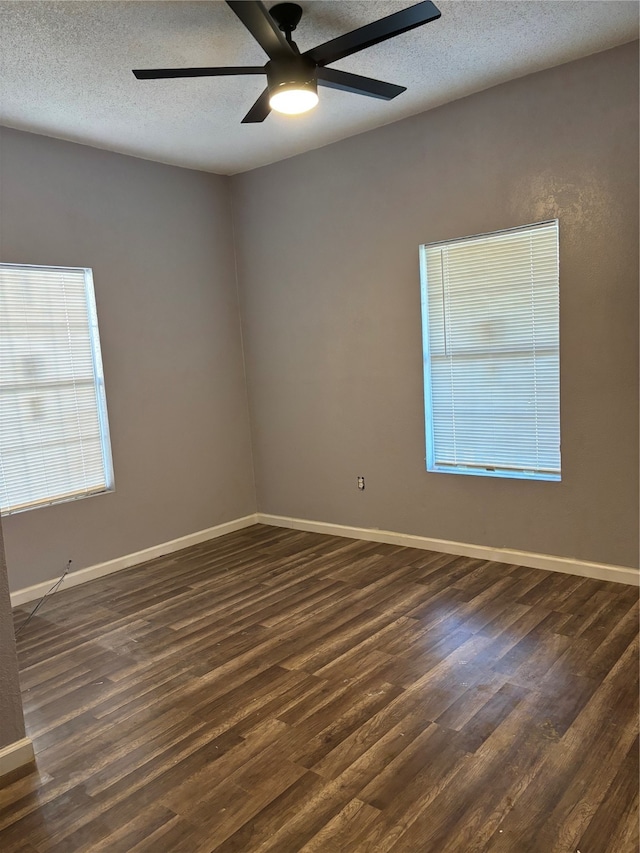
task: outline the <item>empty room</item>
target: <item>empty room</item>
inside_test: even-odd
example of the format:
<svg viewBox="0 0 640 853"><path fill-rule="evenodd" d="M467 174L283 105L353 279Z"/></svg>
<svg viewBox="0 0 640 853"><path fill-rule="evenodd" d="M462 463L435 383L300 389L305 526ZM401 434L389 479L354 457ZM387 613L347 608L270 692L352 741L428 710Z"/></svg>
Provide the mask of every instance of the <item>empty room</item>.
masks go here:
<svg viewBox="0 0 640 853"><path fill-rule="evenodd" d="M639 319L639 4L625 0L303 0L298 4L235 0L0 0L0 851L19 853L638 853Z"/></svg>

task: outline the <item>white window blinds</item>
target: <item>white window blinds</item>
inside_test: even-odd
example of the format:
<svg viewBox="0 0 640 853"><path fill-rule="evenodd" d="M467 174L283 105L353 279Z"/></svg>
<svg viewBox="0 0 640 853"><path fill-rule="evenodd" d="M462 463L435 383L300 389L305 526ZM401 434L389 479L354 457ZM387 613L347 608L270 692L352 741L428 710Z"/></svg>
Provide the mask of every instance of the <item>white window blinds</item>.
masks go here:
<svg viewBox="0 0 640 853"><path fill-rule="evenodd" d="M0 508L5 514L109 490L113 484L106 406L91 269L25 266L0 264Z"/></svg>
<svg viewBox="0 0 640 853"><path fill-rule="evenodd" d="M502 232L421 246L421 259L427 447L427 470L560 480L558 222L552 221Z"/></svg>

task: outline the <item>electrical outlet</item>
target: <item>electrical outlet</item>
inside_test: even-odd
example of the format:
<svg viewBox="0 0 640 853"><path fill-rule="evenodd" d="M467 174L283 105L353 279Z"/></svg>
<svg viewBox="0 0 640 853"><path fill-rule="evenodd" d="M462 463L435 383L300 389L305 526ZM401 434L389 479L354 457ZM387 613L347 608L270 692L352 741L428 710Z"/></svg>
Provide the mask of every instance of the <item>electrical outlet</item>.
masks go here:
<svg viewBox="0 0 640 853"><path fill-rule="evenodd" d="M365 488L365 481L364 476L358 476L357 479L357 485L359 490L364 490Z"/></svg>

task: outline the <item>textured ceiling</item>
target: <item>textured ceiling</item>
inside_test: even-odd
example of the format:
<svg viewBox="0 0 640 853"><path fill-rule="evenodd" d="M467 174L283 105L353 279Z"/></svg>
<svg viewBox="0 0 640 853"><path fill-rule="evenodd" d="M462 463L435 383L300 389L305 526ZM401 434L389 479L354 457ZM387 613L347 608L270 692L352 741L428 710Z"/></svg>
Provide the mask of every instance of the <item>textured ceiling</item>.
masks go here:
<svg viewBox="0 0 640 853"><path fill-rule="evenodd" d="M344 59L332 66L406 86L408 90L391 103L321 88L319 107L304 116L286 117L272 113L263 124L241 125L241 119L265 86L262 76L136 81L131 68L263 64L266 56L225 2L87 0L80 2L1 0L0 5L0 124L165 162L228 175L273 162L397 120L519 76L560 64L638 38L638 3L612 0L434 0L443 14L439 20ZM299 0L305 12L295 37L302 51L412 4L382 0Z"/></svg>

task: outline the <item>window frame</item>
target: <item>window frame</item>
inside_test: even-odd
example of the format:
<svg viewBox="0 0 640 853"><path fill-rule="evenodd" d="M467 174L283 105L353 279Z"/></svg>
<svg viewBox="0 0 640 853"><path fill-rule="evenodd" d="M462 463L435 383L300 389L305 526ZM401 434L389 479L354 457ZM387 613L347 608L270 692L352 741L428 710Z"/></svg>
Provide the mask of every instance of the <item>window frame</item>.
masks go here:
<svg viewBox="0 0 640 853"><path fill-rule="evenodd" d="M446 465L436 462L434 427L433 386L431 363L429 296L427 273L427 251L438 246L450 246L468 241L519 232L524 232L544 226L554 225L556 232L556 247L558 294L558 374L557 378L558 396L558 429L561 438L560 366L559 267L559 221L558 218L514 227L457 238L421 244L419 248L423 362L423 384L425 421L426 469L428 473L441 473L535 481L558 482L562 481L561 456L561 443L558 449L559 471L517 469L502 467L498 464L494 466L474 466L466 464Z"/></svg>
<svg viewBox="0 0 640 853"><path fill-rule="evenodd" d="M54 495L49 494L37 500L11 505L0 510L0 515L4 517L44 507L66 503L115 491L115 482L103 364L101 350L93 274L92 268L80 266L10 263L1 262L0 270L7 268L16 270L65 271L76 273L82 272L84 281L84 292L87 317L88 335L91 357L95 398L95 409L98 420L104 484L94 488L83 488Z"/></svg>

